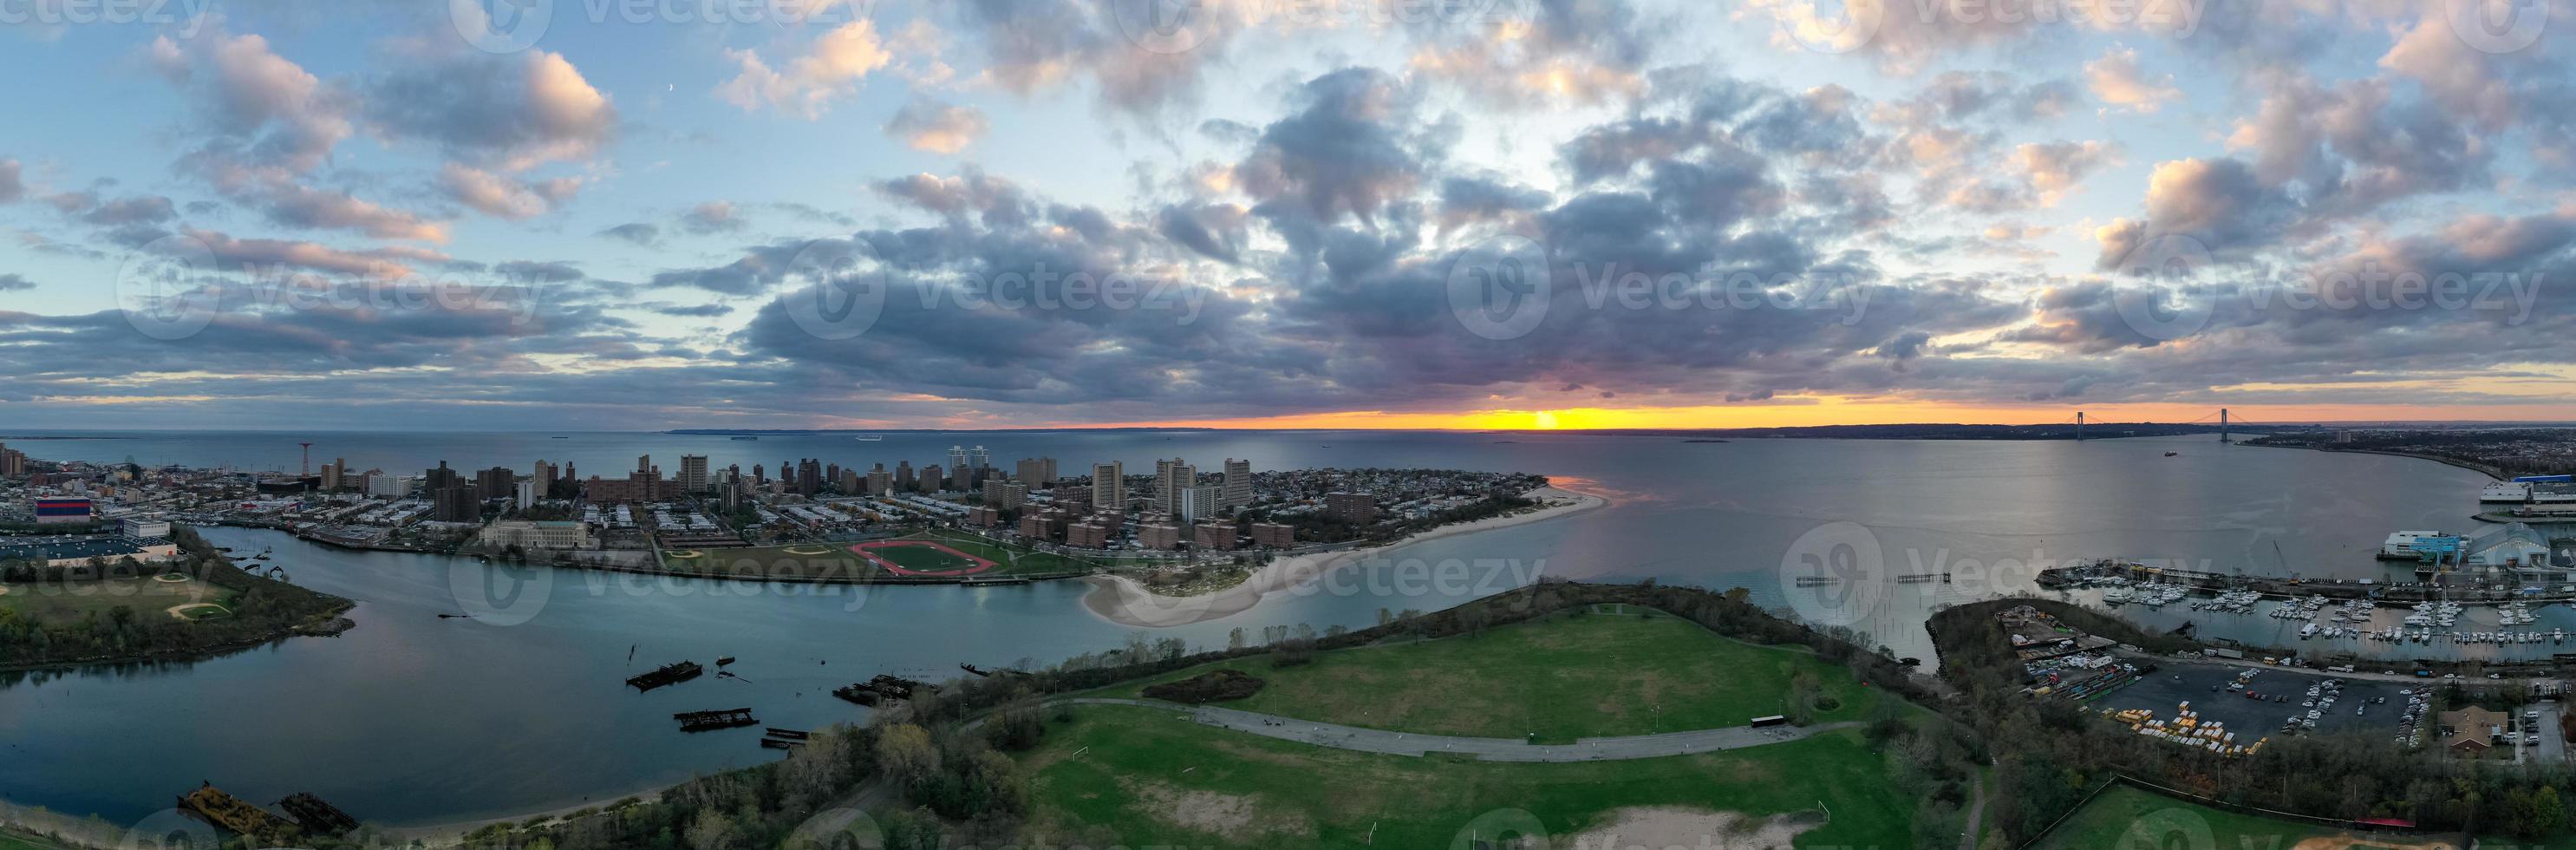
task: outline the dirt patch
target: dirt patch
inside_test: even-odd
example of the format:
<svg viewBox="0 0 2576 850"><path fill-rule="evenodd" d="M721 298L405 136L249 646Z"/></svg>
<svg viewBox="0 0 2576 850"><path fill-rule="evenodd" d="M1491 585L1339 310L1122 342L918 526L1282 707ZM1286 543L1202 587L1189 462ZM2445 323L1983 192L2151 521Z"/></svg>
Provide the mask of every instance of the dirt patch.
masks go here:
<svg viewBox="0 0 2576 850"><path fill-rule="evenodd" d="M1313 829L1300 818L1290 819L1277 813L1263 816L1256 797L1224 794L1210 791L1180 789L1154 782L1122 779L1121 783L1151 816L1191 830L1233 838L1246 838L1264 835L1311 835Z"/></svg>
<svg viewBox="0 0 2576 850"><path fill-rule="evenodd" d="M1713 850L1790 850L1797 835L1821 825L1821 820L1807 815L1787 815L1759 820L1732 812L1708 812L1676 807L1631 807L1610 812L1604 824L1557 845L1584 850L1606 848L1709 848Z"/></svg>
<svg viewBox="0 0 2576 850"><path fill-rule="evenodd" d="M232 612L219 605L211 603L184 603L167 608L166 612L175 618L184 621L192 621L227 616Z"/></svg>
<svg viewBox="0 0 2576 850"><path fill-rule="evenodd" d="M1245 699L1256 694L1265 684L1265 680L1231 668L1216 670L1186 679L1149 686L1142 690L1142 695L1148 698L1165 700L1187 704L1201 704Z"/></svg>

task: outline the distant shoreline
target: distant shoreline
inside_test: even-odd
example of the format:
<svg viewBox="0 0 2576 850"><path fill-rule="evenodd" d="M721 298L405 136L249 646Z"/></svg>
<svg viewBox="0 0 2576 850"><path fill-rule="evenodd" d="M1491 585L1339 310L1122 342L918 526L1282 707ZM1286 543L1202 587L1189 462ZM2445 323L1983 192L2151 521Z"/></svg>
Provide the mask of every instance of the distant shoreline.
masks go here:
<svg viewBox="0 0 2576 850"><path fill-rule="evenodd" d="M2497 481L2507 480L2501 471L2453 458L2380 449L2346 449L2312 445L2291 445L2245 442L2237 445L2261 448L2301 449L2329 453L2367 454L2433 461L2479 473Z"/></svg>
<svg viewBox="0 0 2576 850"><path fill-rule="evenodd" d="M1173 627L1248 611L1271 593L1285 591L1387 552L1442 538L1539 522L1591 511L1611 504L1605 497L1548 486L1527 491L1525 498L1562 501L1536 510L1448 525L1383 545L1292 555L1276 559L1234 587L1185 597L1157 596L1133 578L1114 575L1086 578L1094 587L1082 600L1086 608L1101 618L1130 627Z"/></svg>

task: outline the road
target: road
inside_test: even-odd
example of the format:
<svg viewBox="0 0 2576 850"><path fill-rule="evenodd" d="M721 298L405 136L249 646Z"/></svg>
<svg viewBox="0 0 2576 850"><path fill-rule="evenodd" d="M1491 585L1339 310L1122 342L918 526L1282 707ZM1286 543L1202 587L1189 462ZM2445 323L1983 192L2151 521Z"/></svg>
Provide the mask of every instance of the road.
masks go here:
<svg viewBox="0 0 2576 850"><path fill-rule="evenodd" d="M1192 707L1146 700L1103 698L1076 698L1074 704L1126 705L1183 712L1198 723L1284 740L1339 749L1416 757L1434 753L1474 756L1478 760L1504 762L1572 762L1641 759L1742 748L1798 740L1822 732L1862 726L1861 722L1843 722L1808 727L1730 728L1623 737L1583 738L1571 744L1536 745L1517 739L1432 735L1407 733L1317 722L1210 706Z"/></svg>

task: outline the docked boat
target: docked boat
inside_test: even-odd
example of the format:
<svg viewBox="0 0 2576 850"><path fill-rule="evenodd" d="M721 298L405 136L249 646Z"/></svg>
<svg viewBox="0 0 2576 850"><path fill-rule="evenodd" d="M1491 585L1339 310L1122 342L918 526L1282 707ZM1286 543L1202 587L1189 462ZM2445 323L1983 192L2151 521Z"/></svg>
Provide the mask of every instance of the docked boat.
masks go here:
<svg viewBox="0 0 2576 850"><path fill-rule="evenodd" d="M2503 504L2519 504L2529 502L2531 493L2531 483L2523 481L2506 481L2487 483L2480 492L2479 499L2480 503Z"/></svg>
<svg viewBox="0 0 2576 850"><path fill-rule="evenodd" d="M2388 535L2379 554L2381 559L2404 560L2415 560L2423 556L2456 549L2459 538L2441 530L2400 530Z"/></svg>
<svg viewBox="0 0 2576 850"><path fill-rule="evenodd" d="M864 434L853 438L857 441L864 442L878 442L883 440L883 436L878 434Z"/></svg>

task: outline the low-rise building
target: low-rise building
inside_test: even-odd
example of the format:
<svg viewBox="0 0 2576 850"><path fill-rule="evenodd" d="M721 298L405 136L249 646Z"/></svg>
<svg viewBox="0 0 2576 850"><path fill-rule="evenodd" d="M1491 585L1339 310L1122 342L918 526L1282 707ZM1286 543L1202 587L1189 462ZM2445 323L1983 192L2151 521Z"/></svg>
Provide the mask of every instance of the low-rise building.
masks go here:
<svg viewBox="0 0 2576 850"><path fill-rule="evenodd" d="M1295 547L1294 526L1278 523L1252 523L1249 528L1249 533L1256 546L1285 549Z"/></svg>
<svg viewBox="0 0 2576 850"><path fill-rule="evenodd" d="M160 563L178 560L180 556L177 545L167 540L134 538L119 536L41 538L0 545L0 562L30 562L42 567L71 568L85 566L95 558L111 563L127 559L145 563Z"/></svg>
<svg viewBox="0 0 2576 850"><path fill-rule="evenodd" d="M1167 551L1177 549L1184 536L1184 527L1175 523L1166 521L1140 524L1137 530L1138 543L1142 548Z"/></svg>
<svg viewBox="0 0 2576 850"><path fill-rule="evenodd" d="M497 547L516 545L524 549L568 550L592 548L593 544L587 524L576 521L501 520L493 523L483 530L480 541L487 545Z"/></svg>
<svg viewBox="0 0 2576 850"><path fill-rule="evenodd" d="M1093 520L1070 525L1066 529L1066 545L1077 548L1089 548L1096 549L1107 548L1117 527L1099 523Z"/></svg>

